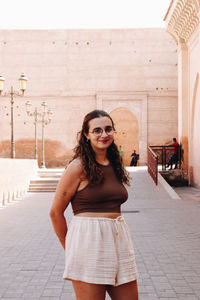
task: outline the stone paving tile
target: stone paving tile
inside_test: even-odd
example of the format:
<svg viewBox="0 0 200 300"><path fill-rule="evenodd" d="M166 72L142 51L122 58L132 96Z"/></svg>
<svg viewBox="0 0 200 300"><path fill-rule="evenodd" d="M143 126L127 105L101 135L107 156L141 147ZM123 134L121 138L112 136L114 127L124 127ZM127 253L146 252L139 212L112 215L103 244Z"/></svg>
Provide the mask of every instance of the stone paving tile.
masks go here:
<svg viewBox="0 0 200 300"><path fill-rule="evenodd" d="M153 300L170 299L191 300L200 299L200 236L199 232L200 224L199 214L200 210L200 191L192 188L175 188L182 198L178 200L171 199L167 193L160 184L156 187L147 173L139 169L134 169L132 185L129 189L129 201L123 205L123 213L132 235L139 274L138 284L140 300ZM0 300L17 299L75 300L71 282L62 280L64 253L53 232L48 213L53 197L53 193L40 194L28 194L24 197L17 200L14 204L0 210ZM69 206L66 212L68 224L72 216L72 212ZM105 300L110 300L108 294Z"/></svg>
<svg viewBox="0 0 200 300"><path fill-rule="evenodd" d="M43 296L53 297L57 296L55 297L60 297L62 293L62 288L50 288L46 287L43 292L42 295Z"/></svg>
<svg viewBox="0 0 200 300"><path fill-rule="evenodd" d="M159 300L159 299L155 293L151 294L144 294L140 293L139 300Z"/></svg>
<svg viewBox="0 0 200 300"><path fill-rule="evenodd" d="M6 291L3 295L4 298L23 298L23 292L16 291L18 292L15 291L15 292L10 291Z"/></svg>
<svg viewBox="0 0 200 300"><path fill-rule="evenodd" d="M22 299L24 298L18 297L11 298L7 297L1 297L0 299L3 300L17 300ZM30 298L29 297L29 299L30 299ZM27 298L27 300L28 300L28 299Z"/></svg>
<svg viewBox="0 0 200 300"><path fill-rule="evenodd" d="M193 295L190 294L186 295L182 295L179 297L178 298L178 299L183 300L199 300L200 298L200 297Z"/></svg>
<svg viewBox="0 0 200 300"><path fill-rule="evenodd" d="M40 297L40 299L47 300L59 300L63 298L61 297L62 298L58 297ZM68 300L68 298L64 298L66 299L64 300ZM64 296L66 297L66 295ZM69 300L71 300L70 298Z"/></svg>

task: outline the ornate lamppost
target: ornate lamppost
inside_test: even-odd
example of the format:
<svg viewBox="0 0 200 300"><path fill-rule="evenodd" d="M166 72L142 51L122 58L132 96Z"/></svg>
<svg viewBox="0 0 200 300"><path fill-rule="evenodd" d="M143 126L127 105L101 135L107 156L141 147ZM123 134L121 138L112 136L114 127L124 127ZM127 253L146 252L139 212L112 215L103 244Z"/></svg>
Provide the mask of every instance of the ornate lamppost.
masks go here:
<svg viewBox="0 0 200 300"><path fill-rule="evenodd" d="M53 112L49 109L47 110L48 105L47 104L45 101L41 103L42 108L42 112L38 112L37 106L33 112L31 112L31 107L32 105L30 101L27 101L26 104L26 111L29 117L34 117L35 133L35 159L38 160L38 156L37 135L37 124L38 122L42 123L42 155L41 168L45 168L45 150L44 135L44 131L45 125L48 125L51 121Z"/></svg>
<svg viewBox="0 0 200 300"><path fill-rule="evenodd" d="M27 80L26 76L22 73L19 79L21 94L17 91L14 91L13 86L11 86L11 88L10 92L5 92L7 93L2 94L4 87L4 83L5 79L0 74L0 95L4 96L5 97L10 96L11 112L11 158L15 158L15 148L14 129L14 96L24 96L24 93L26 89Z"/></svg>

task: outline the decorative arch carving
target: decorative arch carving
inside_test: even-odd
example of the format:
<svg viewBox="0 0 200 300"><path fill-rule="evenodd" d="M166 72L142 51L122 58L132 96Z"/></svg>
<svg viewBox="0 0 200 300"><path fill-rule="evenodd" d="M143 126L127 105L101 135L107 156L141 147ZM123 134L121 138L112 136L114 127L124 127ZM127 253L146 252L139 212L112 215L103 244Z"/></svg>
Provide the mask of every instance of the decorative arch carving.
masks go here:
<svg viewBox="0 0 200 300"><path fill-rule="evenodd" d="M175 6L172 5L169 10L164 20L168 21L167 22L167 32L169 32L175 40L178 45L178 42L179 38L183 39L187 44L187 40L188 41L199 24L199 13L200 5L199 0L190 0L186 1L182 0L178 0ZM171 17L170 15L171 12Z"/></svg>

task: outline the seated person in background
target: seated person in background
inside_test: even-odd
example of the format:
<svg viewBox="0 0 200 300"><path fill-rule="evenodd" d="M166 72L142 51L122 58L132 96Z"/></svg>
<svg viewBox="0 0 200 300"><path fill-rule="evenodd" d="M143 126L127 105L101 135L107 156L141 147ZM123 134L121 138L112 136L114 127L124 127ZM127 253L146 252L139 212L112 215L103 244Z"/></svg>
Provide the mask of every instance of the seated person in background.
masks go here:
<svg viewBox="0 0 200 300"><path fill-rule="evenodd" d="M179 144L176 139L177 138L173 138L173 143L169 145L172 146L173 146L173 154L171 156L168 164L167 167L169 167L170 171L172 168L173 164L175 164L174 170L175 169L177 168L178 160L178 158Z"/></svg>

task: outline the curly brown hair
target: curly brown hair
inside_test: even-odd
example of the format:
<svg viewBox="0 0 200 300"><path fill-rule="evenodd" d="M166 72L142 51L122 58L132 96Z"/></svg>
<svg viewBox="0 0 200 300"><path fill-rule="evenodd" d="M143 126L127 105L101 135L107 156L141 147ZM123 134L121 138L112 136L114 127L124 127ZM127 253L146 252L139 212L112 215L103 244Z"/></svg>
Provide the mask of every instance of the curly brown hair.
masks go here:
<svg viewBox="0 0 200 300"><path fill-rule="evenodd" d="M78 143L74 150L75 154L72 160L76 158L80 158L82 162L85 175L90 184L98 184L104 182L104 176L102 170L95 157L95 153L90 143L87 139L85 135L89 133L89 124L90 120L97 118L104 117L108 117L111 121L114 129L114 123L112 119L108 113L102 110L93 110L85 116L83 121L82 130L77 134ZM107 149L107 157L111 164L117 177L121 183L126 183L124 184L130 185L130 178L128 173L125 169L117 147L113 140L111 145Z"/></svg>

